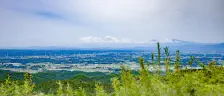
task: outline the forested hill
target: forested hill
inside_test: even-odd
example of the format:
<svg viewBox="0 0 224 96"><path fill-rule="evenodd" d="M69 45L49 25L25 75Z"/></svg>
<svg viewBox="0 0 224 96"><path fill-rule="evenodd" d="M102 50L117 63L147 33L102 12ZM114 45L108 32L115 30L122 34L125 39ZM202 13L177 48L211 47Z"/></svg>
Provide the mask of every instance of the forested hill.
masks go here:
<svg viewBox="0 0 224 96"><path fill-rule="evenodd" d="M102 79L102 81L109 81L106 79L110 79L106 77L112 77L116 75L117 74L108 74L100 72L90 72L74 71L47 71L45 72L41 72L32 74L32 76L33 82L38 84L44 82L55 80L63 80L76 79L76 77L83 76L90 78L94 78L94 79L98 80ZM26 73L18 72L14 72L6 70L0 70L0 81L5 81L3 80L7 79L8 75L10 75L11 80L24 80L24 74Z"/></svg>

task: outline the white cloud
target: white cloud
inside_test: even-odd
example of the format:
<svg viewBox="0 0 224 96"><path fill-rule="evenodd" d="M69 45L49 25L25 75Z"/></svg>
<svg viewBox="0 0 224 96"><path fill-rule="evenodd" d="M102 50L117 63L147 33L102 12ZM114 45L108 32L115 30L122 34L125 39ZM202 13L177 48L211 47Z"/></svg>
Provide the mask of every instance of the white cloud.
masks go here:
<svg viewBox="0 0 224 96"><path fill-rule="evenodd" d="M126 38L119 38L111 36L97 37L92 36L89 36L85 37L81 37L79 40L84 43L146 43L144 42L136 41Z"/></svg>
<svg viewBox="0 0 224 96"><path fill-rule="evenodd" d="M108 43L125 43L140 44L153 44L158 42L165 43L169 43L173 41L170 39L164 38L166 39L160 40L154 40L156 39L150 40L141 41L139 40L135 40L127 38L121 38L110 36L99 37L91 36L85 36L87 37L83 37L79 38L79 41L85 43L105 43L103 44Z"/></svg>
<svg viewBox="0 0 224 96"><path fill-rule="evenodd" d="M141 41L125 38L121 38L110 36L98 37L90 36L86 36L88 37L83 37L79 38L79 40L81 43L96 44L134 44L134 46L137 45L141 44L143 45L154 44L158 42L166 44L166 43L170 44L168 43L178 43L187 42L185 41L176 39L162 38L160 39L162 40L157 40L153 39L151 40Z"/></svg>
<svg viewBox="0 0 224 96"><path fill-rule="evenodd" d="M89 36L88 37L84 37L80 38L81 41L87 43L96 43L103 42L105 41L101 38Z"/></svg>

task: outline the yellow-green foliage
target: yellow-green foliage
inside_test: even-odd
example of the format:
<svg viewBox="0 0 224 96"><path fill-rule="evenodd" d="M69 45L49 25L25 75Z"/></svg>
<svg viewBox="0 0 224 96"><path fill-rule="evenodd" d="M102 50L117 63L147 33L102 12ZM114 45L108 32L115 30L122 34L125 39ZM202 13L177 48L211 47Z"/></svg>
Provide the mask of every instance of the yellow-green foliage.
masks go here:
<svg viewBox="0 0 224 96"><path fill-rule="evenodd" d="M87 94L84 89L80 88L77 90L75 90L74 94L75 92L75 96L88 96L85 94Z"/></svg>
<svg viewBox="0 0 224 96"><path fill-rule="evenodd" d="M103 87L103 86L98 85L100 84L96 84L96 89L95 87L96 92L96 96L108 96Z"/></svg>
<svg viewBox="0 0 224 96"><path fill-rule="evenodd" d="M31 75L27 73L27 74L24 75L24 80L23 84L20 84L16 81L12 81L10 80L10 76L8 76L8 78L5 82L4 84L1 84L0 89L0 96L29 96L33 94L33 89L35 86L32 82L32 78L31 80L32 76Z"/></svg>
<svg viewBox="0 0 224 96"><path fill-rule="evenodd" d="M208 66L204 66L204 70L194 70L190 69L186 70L182 70L168 73L164 76L160 75L156 73L150 73L144 65L144 60L140 58L139 60L141 68L139 71L139 75L132 74L130 70L122 66L121 78L112 78L112 85L114 90L112 93L108 93L104 90L104 86L99 85L101 84L96 84L95 89L95 94L91 95L102 96L224 96L224 67L220 66L215 66L215 62L210 62ZM58 80L58 86L57 94L46 94L39 92L33 92L34 84L32 84L31 75L27 74L26 73L24 83L20 84L15 81L10 81L10 77L6 80L4 84L1 84L0 89L0 96L56 96L87 96L88 90L80 88L74 91L69 84L63 84Z"/></svg>
<svg viewBox="0 0 224 96"><path fill-rule="evenodd" d="M178 49L176 52L176 56L175 67L175 71L178 72L180 71L180 51Z"/></svg>
<svg viewBox="0 0 224 96"><path fill-rule="evenodd" d="M145 71L141 70L140 71L140 75L136 76L134 76L128 71L122 71L122 75L123 79L119 82L117 79L113 79L113 84L115 91L116 96L223 96L224 94L224 89L223 91L224 85L224 67L209 66L204 70L197 70L193 71L185 70L178 72L171 73L164 76L153 74L146 74L150 72L145 73ZM120 84L121 82L121 86L119 88L118 84Z"/></svg>
<svg viewBox="0 0 224 96"><path fill-rule="evenodd" d="M158 72L160 75L161 68L160 64L161 66L161 58L160 60L161 56L161 52L160 43L158 41L157 46L158 55L157 58L158 60L157 61L159 69L158 67Z"/></svg>
<svg viewBox="0 0 224 96"><path fill-rule="evenodd" d="M170 61L170 55L168 47L165 47L164 50L165 54L165 58L164 62L167 74L170 72L170 63L171 59Z"/></svg>

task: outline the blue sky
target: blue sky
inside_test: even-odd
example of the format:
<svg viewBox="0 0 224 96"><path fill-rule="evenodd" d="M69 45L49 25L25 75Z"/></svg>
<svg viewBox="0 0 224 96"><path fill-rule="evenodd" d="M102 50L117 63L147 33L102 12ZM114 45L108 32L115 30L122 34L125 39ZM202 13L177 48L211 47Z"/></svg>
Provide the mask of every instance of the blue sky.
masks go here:
<svg viewBox="0 0 224 96"><path fill-rule="evenodd" d="M72 47L83 46L102 46L133 45L137 46L143 44L150 44L157 40L161 42L171 42L171 39L177 39L196 42L207 43L217 43L224 42L224 0L0 0L0 47L18 47L41 46L68 46Z"/></svg>

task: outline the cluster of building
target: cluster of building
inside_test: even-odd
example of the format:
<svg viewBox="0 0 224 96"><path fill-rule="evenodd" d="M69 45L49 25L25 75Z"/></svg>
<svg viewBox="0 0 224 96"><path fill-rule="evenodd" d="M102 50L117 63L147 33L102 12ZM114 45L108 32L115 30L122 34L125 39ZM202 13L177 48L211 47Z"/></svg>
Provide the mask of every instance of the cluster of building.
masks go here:
<svg viewBox="0 0 224 96"><path fill-rule="evenodd" d="M124 65L128 67L133 70L139 70L138 59L140 57L144 58L145 62L151 61L151 52L91 52L75 53L71 53L70 51L70 54L66 53L62 54L41 54L42 50L38 53L28 53L32 55L12 55L0 56L0 69L5 70L9 70L23 72L40 72L48 70L60 70L77 71L96 72L94 71L105 72L115 72L121 70L120 66ZM181 63L186 65L192 55L196 57L196 59L206 64L211 61L217 61L217 64L224 64L224 54L220 54L216 53L215 54L195 53L184 53L182 54L181 55ZM175 63L175 54L171 54L171 63ZM194 61L193 67L197 67L199 66L196 61L195 63ZM161 56L162 64L164 59L164 54L162 54ZM149 69L153 71L153 68ZM155 55L155 60L156 58L156 53Z"/></svg>

